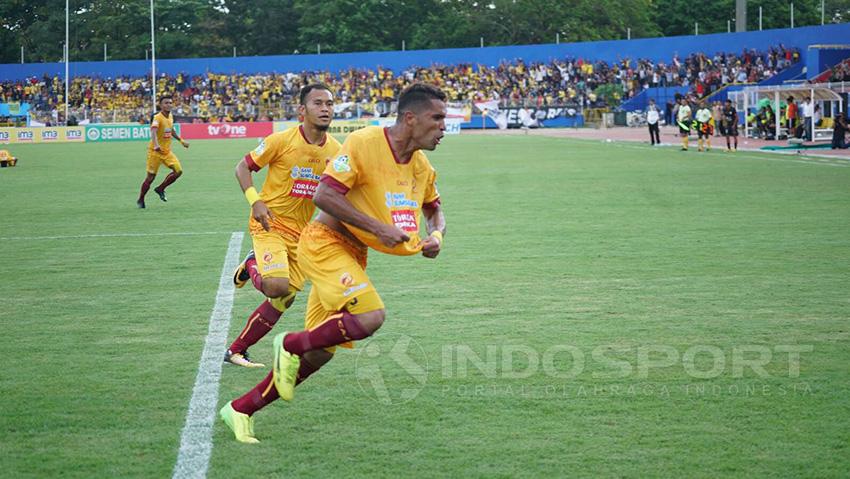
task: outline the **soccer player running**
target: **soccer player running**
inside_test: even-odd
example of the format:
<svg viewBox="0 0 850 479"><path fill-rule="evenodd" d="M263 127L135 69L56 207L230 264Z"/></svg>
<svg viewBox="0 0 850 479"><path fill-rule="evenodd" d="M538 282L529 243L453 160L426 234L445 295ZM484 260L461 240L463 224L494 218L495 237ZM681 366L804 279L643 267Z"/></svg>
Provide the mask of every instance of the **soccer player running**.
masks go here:
<svg viewBox="0 0 850 479"><path fill-rule="evenodd" d="M163 202L168 201L164 190L182 175L182 168L180 162L171 150L171 138L176 138L184 148L188 148L189 144L181 138L173 129L173 118L170 114L173 106L173 101L170 95L162 95L159 101L160 111L153 116L151 123L151 140L148 147L147 160L147 175L141 186L141 190L137 203L138 208L146 209L145 197L156 175L161 163L173 171L166 176L161 184L154 189Z"/></svg>
<svg viewBox="0 0 850 479"><path fill-rule="evenodd" d="M244 328L225 353L225 361L244 367L265 367L260 363L253 362L248 355L248 349L268 333L275 325L283 313L294 301L297 292L302 290L305 280L298 258L297 247L302 232L316 210L312 200L322 172L329 161L335 157L341 146L337 140L326 133L332 121L334 98L328 86L316 83L302 87L299 97L299 114L303 119L302 124L268 136L260 145L244 157L236 166L236 177L251 207L249 229L254 247L235 272L233 282L240 289L250 280L255 288L268 298L250 315ZM253 186L252 174L266 166L269 170L261 194Z"/></svg>
<svg viewBox="0 0 850 479"><path fill-rule="evenodd" d="M723 111L722 119L724 127L724 134L726 138L727 150L728 152L737 151L738 143L738 127L739 119L736 108L733 105L731 100L727 99ZM734 137L734 151L732 148L730 141L730 137Z"/></svg>
<svg viewBox="0 0 850 479"><path fill-rule="evenodd" d="M682 151L688 151L688 139L691 127L691 109L688 103L687 98L683 96L679 99L680 105L677 114L677 124L679 127L680 135L682 138Z"/></svg>
<svg viewBox="0 0 850 479"><path fill-rule="evenodd" d="M253 430L253 414L278 398L292 400L295 388L332 358L336 346L350 346L350 341L366 339L380 328L385 318L384 304L365 272L368 247L384 253L399 255L421 254L427 258L435 258L441 251L445 222L435 181L436 173L421 150L434 150L445 133L446 95L434 86L414 83L400 94L396 124L388 128L368 127L352 133L345 141L339 155L326 168L314 199L321 213L303 230L298 249L299 259L306 275L312 282L303 331L278 334L274 340L275 359L272 372L248 393L226 404L219 413L239 442L257 443ZM428 236L422 240L419 236L420 211L426 222Z"/></svg>
<svg viewBox="0 0 850 479"><path fill-rule="evenodd" d="M695 118L697 122L698 144L698 151L704 151L704 145L709 152L711 148L711 138L714 129L711 123L712 117L711 111L707 106L704 100L701 100L699 104L699 108L696 113Z"/></svg>

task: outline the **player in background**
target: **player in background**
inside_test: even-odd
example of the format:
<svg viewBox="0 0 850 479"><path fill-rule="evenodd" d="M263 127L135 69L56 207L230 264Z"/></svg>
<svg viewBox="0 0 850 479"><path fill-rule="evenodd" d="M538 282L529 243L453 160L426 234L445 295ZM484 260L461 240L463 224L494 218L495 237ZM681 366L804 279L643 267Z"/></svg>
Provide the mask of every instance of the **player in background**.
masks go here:
<svg viewBox="0 0 850 479"><path fill-rule="evenodd" d="M646 119L650 134L651 144L653 146L660 143L660 133L659 129L660 115L660 110L656 105L654 99L650 99L647 109Z"/></svg>
<svg viewBox="0 0 850 479"><path fill-rule="evenodd" d="M219 413L239 442L256 443L253 428L253 414L277 399L292 400L295 386L304 381L332 358L336 347L367 338L380 328L385 318L384 304L365 271L368 248L394 255L411 255L420 253L427 258L435 258L441 252L445 223L436 186L436 173L421 150L434 150L445 133L446 95L433 85L412 84L399 95L397 122L389 128L369 127L350 134L336 158L326 167L314 200L321 213L303 230L298 249L299 259L306 275L312 283L303 332L277 334L274 340L275 361L272 372L249 392L223 406ZM420 240L419 231L420 212L424 216L428 236Z"/></svg>
<svg viewBox="0 0 850 479"><path fill-rule="evenodd" d="M726 138L727 150L728 152L737 151L738 143L738 127L739 119L736 108L733 105L731 100L727 99L723 111L723 115L722 119L724 127L724 134ZM730 141L730 137L734 138L734 150L732 148Z"/></svg>
<svg viewBox="0 0 850 479"><path fill-rule="evenodd" d="M714 129L712 123L712 112L707 106L704 100L701 100L696 115L698 139L698 151L702 152L705 149L710 151L711 147L711 136L713 135Z"/></svg>
<svg viewBox="0 0 850 479"><path fill-rule="evenodd" d="M182 168L180 162L171 150L171 138L176 138L184 148L188 148L189 144L181 138L173 129L173 119L171 115L173 101L170 95L162 95L159 100L160 111L153 116L151 123L151 140L148 147L147 160L147 175L141 186L141 190L137 203L138 208L146 208L145 196L155 178L161 163L173 171L166 176L161 184L154 189L163 202L167 201L165 189L179 178L182 174Z"/></svg>
<svg viewBox="0 0 850 479"><path fill-rule="evenodd" d="M690 133L691 123L691 110L686 97L682 96L679 100L680 104L677 114L677 124L679 127L680 135L682 138L682 151L688 151L688 137Z"/></svg>
<svg viewBox="0 0 850 479"><path fill-rule="evenodd" d="M303 120L302 124L266 137L260 145L245 156L236 166L236 177L251 207L249 229L254 248L234 272L234 284L239 289L249 281L268 298L250 315L244 328L225 353L225 361L244 367L265 367L249 358L247 350L270 331L304 285L304 275L298 262L297 247L302 231L313 215L315 208L312 200L324 167L338 152L341 143L326 133L332 120L334 99L329 87L323 84L310 84L301 89L299 99L299 115ZM257 172L264 167L268 167L268 173L260 194L253 185L252 173Z"/></svg>

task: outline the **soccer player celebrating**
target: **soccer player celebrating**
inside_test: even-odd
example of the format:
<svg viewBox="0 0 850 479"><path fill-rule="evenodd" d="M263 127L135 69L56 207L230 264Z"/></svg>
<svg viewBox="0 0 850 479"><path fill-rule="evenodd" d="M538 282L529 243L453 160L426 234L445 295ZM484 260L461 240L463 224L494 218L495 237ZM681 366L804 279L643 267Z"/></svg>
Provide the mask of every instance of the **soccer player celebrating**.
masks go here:
<svg viewBox="0 0 850 479"><path fill-rule="evenodd" d="M147 159L147 175L141 186L141 191L137 203L138 208L145 208L145 196L157 174L161 163L172 170L158 187L154 189L164 203L167 199L164 190L182 175L182 168L180 162L171 150L171 137L176 138L184 148L188 148L189 144L181 138L173 129L173 119L170 113L173 106L172 97L163 94L159 101L160 111L153 116L151 124L151 141L148 148Z"/></svg>
<svg viewBox="0 0 850 479"><path fill-rule="evenodd" d="M677 121L682 139L682 151L688 151L688 137L690 133L691 125L691 109L686 98L684 96L680 98L680 105L677 114Z"/></svg>
<svg viewBox="0 0 850 479"><path fill-rule="evenodd" d="M332 120L334 98L329 87L323 84L310 84L301 89L299 100L299 116L303 118L303 124L268 136L259 146L244 157L236 166L236 177L251 207L249 230L253 243L253 249L234 273L234 283L239 289L249 281L268 298L249 317L246 325L225 353L225 361L244 367L265 367L248 358L247 350L270 331L304 285L304 275L298 261L297 247L302 231L313 215L315 208L312 200L324 167L339 151L340 143L326 133ZM266 166L269 170L261 194L253 186L252 174Z"/></svg>
<svg viewBox="0 0 850 479"><path fill-rule="evenodd" d="M713 127L711 123L712 117L711 110L706 105L705 101L701 100L699 104L699 108L696 113L698 140L698 151L704 151L704 141L707 150L711 150L711 137L713 134Z"/></svg>
<svg viewBox="0 0 850 479"><path fill-rule="evenodd" d="M739 120L736 108L732 104L731 100L727 99L722 114L722 120L724 127L724 134L726 138L727 150L728 152L737 151L738 143L738 126ZM734 138L734 151L730 144L730 137Z"/></svg>
<svg viewBox="0 0 850 479"><path fill-rule="evenodd" d="M350 341L366 339L380 328L385 318L384 304L365 272L367 248L394 255L411 255L420 253L427 258L435 258L441 251L445 223L436 186L436 173L421 150L434 150L444 135L446 111L446 95L434 86L414 83L400 94L396 124L388 128L369 127L350 134L338 155L326 168L314 198L321 212L304 230L298 248L299 260L307 277L312 283L305 320L306 329L299 332L278 334L274 340L275 359L272 372L248 393L226 404L219 413L239 442L255 443L252 414L279 398L292 400L295 386L304 381L332 358L336 346L350 346ZM428 236L421 240L419 236L420 211L425 218Z"/></svg>

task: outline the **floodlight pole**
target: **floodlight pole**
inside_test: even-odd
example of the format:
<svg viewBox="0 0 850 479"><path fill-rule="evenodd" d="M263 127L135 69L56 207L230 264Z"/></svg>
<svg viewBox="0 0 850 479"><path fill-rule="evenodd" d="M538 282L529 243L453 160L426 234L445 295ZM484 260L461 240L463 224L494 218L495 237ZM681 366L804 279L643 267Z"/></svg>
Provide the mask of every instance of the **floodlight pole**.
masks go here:
<svg viewBox="0 0 850 479"><path fill-rule="evenodd" d="M22 44L21 49L21 64L25 63L24 62L24 47Z"/></svg>
<svg viewBox="0 0 850 479"><path fill-rule="evenodd" d="M153 113L155 114L157 109L156 92L156 78L155 55L155 36L154 13L154 0L150 0L150 14L151 36L151 57L152 79L152 99Z"/></svg>
<svg viewBox="0 0 850 479"><path fill-rule="evenodd" d="M759 6L759 29L761 32L762 28L762 8L763 7Z"/></svg>
<svg viewBox="0 0 850 479"><path fill-rule="evenodd" d="M66 31L64 49L65 71L65 126L68 126L69 103L69 31L69 0L66 0L66 23L65 21Z"/></svg>
<svg viewBox="0 0 850 479"><path fill-rule="evenodd" d="M824 25L825 21L825 0L822 0L821 3L821 25Z"/></svg>
<svg viewBox="0 0 850 479"><path fill-rule="evenodd" d="M790 28L794 28L794 4L792 1L790 4L790 10L791 14L790 21Z"/></svg>
<svg viewBox="0 0 850 479"><path fill-rule="evenodd" d="M107 60L107 45L108 44L104 43L104 62L108 61Z"/></svg>
<svg viewBox="0 0 850 479"><path fill-rule="evenodd" d="M698 24L698 22L696 22L694 23L695 35L699 35Z"/></svg>

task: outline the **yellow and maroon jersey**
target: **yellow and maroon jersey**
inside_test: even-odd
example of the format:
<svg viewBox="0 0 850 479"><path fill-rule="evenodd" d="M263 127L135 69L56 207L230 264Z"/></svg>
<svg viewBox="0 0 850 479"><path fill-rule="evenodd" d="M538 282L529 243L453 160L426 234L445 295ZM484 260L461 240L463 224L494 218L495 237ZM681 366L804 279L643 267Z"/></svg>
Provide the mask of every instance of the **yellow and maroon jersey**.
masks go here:
<svg viewBox="0 0 850 479"><path fill-rule="evenodd" d="M153 116L151 123L151 127L157 126L156 132L157 140L161 149L161 153L167 155L171 150L171 141L173 130L173 118L170 114L166 116L160 111ZM154 149L153 138L149 144L150 151Z"/></svg>
<svg viewBox="0 0 850 479"><path fill-rule="evenodd" d="M326 165L339 151L340 143L330 135L326 135L322 144L312 144L308 142L300 125L268 136L253 150L245 156L245 160L251 170L256 172L267 165L269 169L259 197L286 227L290 228L296 239L311 218L315 210L312 199L319 182L320 176Z"/></svg>
<svg viewBox="0 0 850 479"><path fill-rule="evenodd" d="M396 153L391 148L386 129L379 127L368 127L349 134L338 155L327 167L321 181L345 195L356 209L386 224L394 225L407 233L411 237L408 241L393 248L386 247L372 234L348 224L345 225L359 240L375 250L394 255L411 255L420 251L419 220L422 208L435 208L439 203L439 194L436 187L436 172L422 151L416 151L408 163L399 163Z"/></svg>

